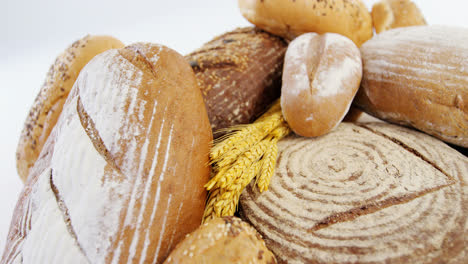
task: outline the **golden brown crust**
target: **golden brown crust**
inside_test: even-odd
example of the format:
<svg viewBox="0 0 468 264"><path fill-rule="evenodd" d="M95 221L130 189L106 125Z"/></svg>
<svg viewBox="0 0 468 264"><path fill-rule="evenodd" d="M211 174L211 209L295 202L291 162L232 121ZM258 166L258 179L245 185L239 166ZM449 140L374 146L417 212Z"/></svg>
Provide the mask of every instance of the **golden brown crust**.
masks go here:
<svg viewBox="0 0 468 264"><path fill-rule="evenodd" d="M254 264L266 263L271 264L276 263L275 256L266 246L260 235L248 224L235 217L227 216L229 217L217 218L209 221L201 226L195 231L187 236L171 253L164 263L168 264L173 263L228 263L250 263Z"/></svg>
<svg viewBox="0 0 468 264"><path fill-rule="evenodd" d="M63 112L47 141L39 158L32 169L15 210L2 262L9 263L35 256L34 252L42 252L35 261L41 263L61 262L70 263L84 258L99 263L162 263L172 249L186 234L195 230L201 223L206 196L203 186L209 178L208 154L212 139L211 131L202 96L191 67L181 55L166 47L152 44L138 43L119 50L110 50L97 56L82 70L64 106ZM46 245L63 242L71 242L59 250Z"/></svg>
<svg viewBox="0 0 468 264"><path fill-rule="evenodd" d="M352 101L359 87L362 75L362 64L359 50L353 42L345 37L334 33L328 33L321 35L313 33L305 33L291 42L286 53L283 75L283 82L281 98L281 105L283 114L290 127L296 134L308 137L316 137L327 133L338 125L348 111Z"/></svg>
<svg viewBox="0 0 468 264"><path fill-rule="evenodd" d="M461 28L441 26L416 26L390 30L377 35L362 46L361 51L363 62L363 81L353 103L368 113L387 121L416 128L445 141L459 146L468 147L468 82L468 68L463 65L468 59L468 30Z"/></svg>
<svg viewBox="0 0 468 264"><path fill-rule="evenodd" d="M80 71L95 55L112 48L120 48L124 46L122 42L110 36L88 36L76 41L61 54L57 58L47 74L46 80L35 100L27 118L22 132L20 138L16 154L17 164L17 168L20 178L25 182L28 176L30 168L33 166L41 151L44 144L57 121L67 97Z"/></svg>
<svg viewBox="0 0 468 264"><path fill-rule="evenodd" d="M383 0L373 5L371 14L376 33L380 33L393 28L423 25L427 24L425 20L423 15L415 3L410 0Z"/></svg>
<svg viewBox="0 0 468 264"><path fill-rule="evenodd" d="M239 0L238 2L242 15L248 20L260 28L277 35L292 39L304 33L311 32L315 32L320 34L329 32L338 33L349 38L359 46L372 37L372 21L370 13L364 3L360 0L351 1L343 0L332 1L306 0L282 1L284 0Z"/></svg>
<svg viewBox="0 0 468 264"><path fill-rule="evenodd" d="M281 74L286 44L282 39L256 28L249 27L234 30L217 37L185 57L190 63L195 73L204 98L211 125L216 137L220 135L219 130L236 125L252 123L280 94L281 84Z"/></svg>

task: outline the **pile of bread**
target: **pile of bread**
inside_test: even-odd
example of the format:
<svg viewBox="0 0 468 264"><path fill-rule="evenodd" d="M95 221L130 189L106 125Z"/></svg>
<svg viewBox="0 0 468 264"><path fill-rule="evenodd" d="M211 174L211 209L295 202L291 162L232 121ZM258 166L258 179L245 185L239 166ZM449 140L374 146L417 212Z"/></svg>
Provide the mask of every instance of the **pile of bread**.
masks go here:
<svg viewBox="0 0 468 264"><path fill-rule="evenodd" d="M126 46L117 39L106 36L88 36L72 44L54 63L26 121L17 152L18 172L25 185L16 206L1 263L378 263L468 263L468 159L462 153L468 145L468 70L468 29L427 25L419 9L410 0L382 0L369 11L360 0L239 0L240 11L256 27L237 29L219 36L185 57L165 46L148 43L138 43ZM216 218L201 225L206 196L204 185L210 178L209 152L215 138L231 126L251 123L280 97L283 116L295 134L280 141L276 169L268 191L261 193L251 184L242 192L238 217ZM365 123L347 114L358 109L387 122Z"/></svg>

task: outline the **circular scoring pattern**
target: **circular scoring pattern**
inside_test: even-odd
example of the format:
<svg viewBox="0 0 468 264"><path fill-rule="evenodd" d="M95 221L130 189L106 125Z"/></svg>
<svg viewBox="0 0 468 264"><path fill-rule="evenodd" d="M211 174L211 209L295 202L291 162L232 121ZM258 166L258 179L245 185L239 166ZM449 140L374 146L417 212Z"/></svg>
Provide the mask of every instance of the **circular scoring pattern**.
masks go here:
<svg viewBox="0 0 468 264"><path fill-rule="evenodd" d="M277 167L268 191L260 194L253 185L247 187L241 197L241 213L263 235L268 246L276 255L280 262L300 263L431 263L442 260L448 263L466 263L468 255L464 245L468 236L467 214L468 204L468 188L464 183L468 182L468 159L437 140L417 132L408 129L386 124L365 124L360 125L343 123L329 135L313 139L293 136L280 141Z"/></svg>

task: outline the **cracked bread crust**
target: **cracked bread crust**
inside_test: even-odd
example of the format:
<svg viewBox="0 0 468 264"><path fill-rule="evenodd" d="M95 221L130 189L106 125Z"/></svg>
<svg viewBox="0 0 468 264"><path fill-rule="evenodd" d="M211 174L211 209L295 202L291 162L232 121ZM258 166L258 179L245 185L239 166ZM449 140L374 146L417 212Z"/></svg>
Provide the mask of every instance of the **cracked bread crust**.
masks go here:
<svg viewBox="0 0 468 264"><path fill-rule="evenodd" d="M108 36L94 36L88 35L83 38L76 41L57 57L54 63L50 68L45 81L33 104L25 122L18 145L16 155L18 173L22 181L26 182L30 169L34 164L59 117L65 102L72 87L82 68L96 55L109 49L121 48L125 45L115 38Z"/></svg>
<svg viewBox="0 0 468 264"><path fill-rule="evenodd" d="M153 44L137 43L124 49L107 51L97 56L82 70L66 102L62 113L28 179L15 210L1 263L15 263L19 261L30 263L85 263L90 261L98 263L131 263L136 262L161 263L180 240L188 233L196 229L201 223L206 195L203 185L209 178L208 153L212 138L211 131L203 100L191 67L182 56L166 47Z"/></svg>

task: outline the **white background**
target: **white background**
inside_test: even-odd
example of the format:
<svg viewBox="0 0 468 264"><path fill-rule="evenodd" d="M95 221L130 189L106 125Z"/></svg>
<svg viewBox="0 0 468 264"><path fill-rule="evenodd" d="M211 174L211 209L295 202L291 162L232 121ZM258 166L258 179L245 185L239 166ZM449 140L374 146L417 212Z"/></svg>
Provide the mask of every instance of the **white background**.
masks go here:
<svg viewBox="0 0 468 264"><path fill-rule="evenodd" d="M163 44L185 54L197 48L213 37L226 31L249 24L239 13L236 0L174 0L170 1L154 0L145 1L141 0L83 0L79 1L61 0L0 0L0 176L0 258L3 251L11 216L22 185L16 171L15 156L17 142L29 109L45 78L46 73L58 54L74 41L88 34L102 34L111 35L120 39L126 44L143 41ZM468 2L459 0L421 0L416 2L423 12L429 24L457 25L468 27L468 18L466 14ZM363 0L369 8L376 0Z"/></svg>

